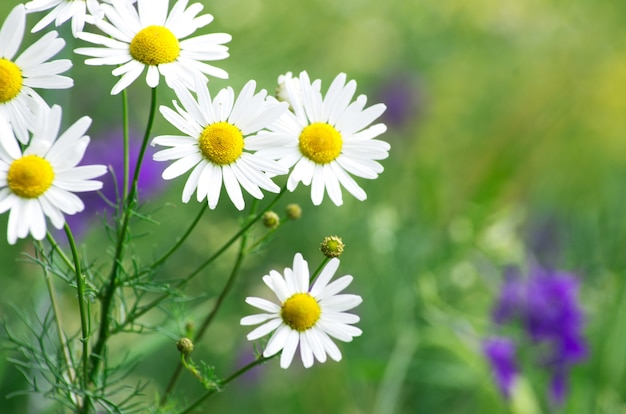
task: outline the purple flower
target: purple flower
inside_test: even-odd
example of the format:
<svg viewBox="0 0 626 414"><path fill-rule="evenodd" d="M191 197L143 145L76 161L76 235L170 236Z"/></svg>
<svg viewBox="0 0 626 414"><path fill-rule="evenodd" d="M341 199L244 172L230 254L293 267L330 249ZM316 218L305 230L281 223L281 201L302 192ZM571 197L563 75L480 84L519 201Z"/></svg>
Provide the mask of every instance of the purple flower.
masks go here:
<svg viewBox="0 0 626 414"><path fill-rule="evenodd" d="M583 360L586 355L586 346L582 334L583 315L578 302L578 281L572 274L535 267L531 271L529 277L524 279L518 274L509 274L506 281L502 287L499 299L493 311L493 320L497 325L514 324L521 325L528 339L541 354L537 356L537 363L548 371L551 377L550 398L557 404L563 403L566 394L568 373L571 365ZM491 354L487 353L491 362L495 361Z"/></svg>
<svg viewBox="0 0 626 414"><path fill-rule="evenodd" d="M114 211L113 203L122 195L124 178L123 137L121 131L116 131L99 138L93 138L86 152L82 163L97 163L106 165L109 170L101 179L104 188L99 192L86 193L80 196L85 205L84 211L76 215L67 217L67 221L71 228L74 235L78 237L88 229L97 216L112 215ZM147 146L138 180L138 193L140 201L158 193L163 187L164 182L161 178L163 167L159 163L152 160L153 148ZM141 144L140 140L134 138L132 133L129 140L129 162L130 166L129 181L131 181Z"/></svg>
<svg viewBox="0 0 626 414"><path fill-rule="evenodd" d="M382 120L391 128L401 129L419 118L423 110L424 98L417 77L414 73L405 72L396 73L386 79L379 87L376 95L378 100L383 102L387 108L382 116Z"/></svg>
<svg viewBox="0 0 626 414"><path fill-rule="evenodd" d="M516 364L516 347L513 341L504 337L496 337L485 340L482 345L483 352L489 361L493 371L494 377L498 386L505 397L509 398L518 371Z"/></svg>

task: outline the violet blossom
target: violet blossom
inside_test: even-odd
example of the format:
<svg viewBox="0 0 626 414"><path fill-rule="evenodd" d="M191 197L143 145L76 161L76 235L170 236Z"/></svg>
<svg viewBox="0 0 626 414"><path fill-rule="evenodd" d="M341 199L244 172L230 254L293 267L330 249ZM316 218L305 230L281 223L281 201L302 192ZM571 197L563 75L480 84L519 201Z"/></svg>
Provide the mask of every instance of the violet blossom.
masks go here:
<svg viewBox="0 0 626 414"><path fill-rule="evenodd" d="M519 275L509 275L502 288L499 299L493 311L492 318L497 325L520 325L525 332L524 336L540 354L536 356L535 363L549 373L551 380L549 395L554 404L563 404L567 389L567 378L572 365L583 360L586 355L586 346L582 333L583 315L578 300L578 280L569 273L534 267L527 278L523 278ZM515 340L500 337L487 340L483 345L483 351L491 364L497 384L505 396L509 397L516 373ZM521 347L525 343L518 343L517 348Z"/></svg>

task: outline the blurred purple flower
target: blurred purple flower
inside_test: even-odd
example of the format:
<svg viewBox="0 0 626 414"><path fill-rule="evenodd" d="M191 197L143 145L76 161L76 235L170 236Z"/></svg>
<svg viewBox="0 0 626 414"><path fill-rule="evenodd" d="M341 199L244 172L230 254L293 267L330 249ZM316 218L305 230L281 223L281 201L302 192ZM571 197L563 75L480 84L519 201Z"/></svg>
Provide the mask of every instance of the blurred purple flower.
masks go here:
<svg viewBox="0 0 626 414"><path fill-rule="evenodd" d="M123 143L123 136L121 131L115 131L100 137L92 139L83 159L84 164L96 163L106 165L109 170L101 179L104 187L98 192L92 192L81 194L81 198L85 205L84 212L66 218L75 236L80 237L91 225L96 217L105 215L110 216L114 213L114 207L110 204L115 202L122 195L124 176ZM137 189L140 201L157 194L163 188L164 182L161 177L163 166L152 160L153 148L148 146L145 152L139 176ZM129 141L129 181L132 181L132 177L142 143L131 134Z"/></svg>
<svg viewBox="0 0 626 414"><path fill-rule="evenodd" d="M382 121L387 124L390 128L401 129L410 123L416 120L421 115L423 107L423 98L417 77L414 73L406 72L400 72L392 75L385 80L378 88L376 95L376 100L383 103L388 107L382 116Z"/></svg>
<svg viewBox="0 0 626 414"><path fill-rule="evenodd" d="M539 358L540 365L548 370L551 376L550 396L553 402L562 404L566 395L568 374L571 365L581 361L586 357L586 346L582 334L583 316L578 301L578 281L572 274L536 267L531 270L529 277L524 280L519 274L509 274L506 281L502 287L499 299L493 311L493 319L496 324L521 324L531 342L544 352Z"/></svg>
<svg viewBox="0 0 626 414"><path fill-rule="evenodd" d="M484 353L491 365L496 383L505 397L509 399L515 378L518 372L516 364L516 347L513 341L504 337L496 337L485 340L482 345Z"/></svg>

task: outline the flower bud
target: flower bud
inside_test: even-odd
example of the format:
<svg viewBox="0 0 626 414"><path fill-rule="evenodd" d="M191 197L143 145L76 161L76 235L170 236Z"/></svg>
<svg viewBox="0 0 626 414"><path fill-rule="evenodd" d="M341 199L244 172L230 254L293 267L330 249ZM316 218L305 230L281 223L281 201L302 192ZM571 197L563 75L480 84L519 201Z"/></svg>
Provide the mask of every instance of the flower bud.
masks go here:
<svg viewBox="0 0 626 414"><path fill-rule="evenodd" d="M299 204L291 204L287 205L286 210L287 217L291 220L296 220L300 219L302 214L302 210Z"/></svg>
<svg viewBox="0 0 626 414"><path fill-rule="evenodd" d="M335 258L340 256L343 252L345 246L340 237L336 236L326 236L323 241L320 249L325 256L329 258Z"/></svg>
<svg viewBox="0 0 626 414"><path fill-rule="evenodd" d="M180 352L186 356L190 354L193 351L194 347L193 343L191 339L186 337L182 337L177 343L177 348Z"/></svg>
<svg viewBox="0 0 626 414"><path fill-rule="evenodd" d="M280 219L277 213L276 213L272 211L269 211L265 212L262 218L263 224L266 228L271 229L276 228L280 223Z"/></svg>

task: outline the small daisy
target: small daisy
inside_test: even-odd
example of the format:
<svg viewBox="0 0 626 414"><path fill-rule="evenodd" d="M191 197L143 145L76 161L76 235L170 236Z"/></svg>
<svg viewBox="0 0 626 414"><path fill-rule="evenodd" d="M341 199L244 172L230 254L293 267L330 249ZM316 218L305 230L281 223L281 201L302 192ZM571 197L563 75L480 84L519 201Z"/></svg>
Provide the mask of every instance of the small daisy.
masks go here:
<svg viewBox="0 0 626 414"><path fill-rule="evenodd" d="M37 240L44 239L46 232L45 215L56 229L61 229L65 223L64 214L72 215L83 210L83 202L73 193L99 190L102 186L101 182L91 180L106 173L106 167L102 165L77 166L83 156L90 138L84 135L92 120L84 116L57 138L61 121L61 108L55 105L51 108L41 107L38 116L40 120L27 148L22 151L8 123L0 118L0 213L10 210L8 225L8 243L13 244L20 238L26 238L29 233Z"/></svg>
<svg viewBox="0 0 626 414"><path fill-rule="evenodd" d="M92 24L103 18L104 14L98 0L33 0L25 4L25 8L28 13L39 12L52 9L49 13L40 20L32 29L33 33L41 30L54 21L57 28L71 18L71 25L73 36L76 37L78 33L83 31L85 22ZM137 1L135 0L124 0L131 2ZM110 3L110 0L104 0L105 2Z"/></svg>
<svg viewBox="0 0 626 414"><path fill-rule="evenodd" d="M286 268L283 276L274 270L263 277L264 283L274 292L280 304L256 297L245 298L247 303L266 312L242 318L240 323L245 326L262 324L247 335L247 340L254 341L274 331L263 354L266 358L276 354L282 350L280 364L281 368L288 368L299 344L301 357L304 367L308 368L312 366L315 358L321 363L325 362L327 353L334 361L341 361L341 353L330 337L349 343L353 337L360 336L363 331L351 325L359 321L359 316L344 312L358 306L362 301L361 296L349 294L340 294L353 280L352 276L346 275L329 284L340 263L338 258L331 259L321 272L314 284L310 288L308 263L304 260L301 254L297 253L294 258L293 269Z"/></svg>
<svg viewBox="0 0 626 414"><path fill-rule="evenodd" d="M83 32L78 34L79 39L105 47L99 48L81 48L74 50L79 54L94 57L84 62L89 65L112 65L117 66L112 72L114 76L122 76L110 93L117 94L137 79L147 67L146 83L152 88L158 86L160 75L164 76L167 84L171 87L178 81L183 83L187 88L193 89L195 77L203 78L207 75L225 79L229 77L225 71L202 62L223 59L229 56L227 47L223 45L231 40L231 36L223 33L207 34L183 40L199 28L207 26L214 18L208 14L196 17L203 7L199 2L187 7L188 0L178 0L168 14L169 0L138 0L136 9L130 2L123 0L111 0L111 5L106 4L100 5L110 23L102 19L94 24L108 36Z"/></svg>
<svg viewBox="0 0 626 414"><path fill-rule="evenodd" d="M264 198L261 189L273 192L279 192L279 187L270 179L270 175L286 174L288 170L282 167L275 161L249 152L247 146L249 136L270 125L284 113L288 111L287 104L278 102L274 99L266 99L266 91L262 90L255 94L256 83L251 80L243 88L236 100L233 89L229 87L223 89L212 99L205 83L196 84L197 101L187 89L176 86L174 90L183 107L174 102L176 111L164 106L159 107L162 115L173 125L186 135L182 136L160 136L153 139L152 144L171 147L154 154L153 159L157 161L177 160L168 167L162 174L163 179L172 179L192 170L183 190L182 201L187 203L196 190L198 202L207 197L209 207L213 209L217 205L223 183L229 197L237 209L242 210L245 205L240 186L257 199Z"/></svg>
<svg viewBox="0 0 626 414"><path fill-rule="evenodd" d="M311 83L306 72L302 72L297 79L288 74L279 78L281 96L289 102L293 111L284 115L271 131L260 134L250 144L250 148L277 160L287 168L294 167L289 177L287 187L292 192L300 182L311 187L311 197L314 205L321 204L325 191L337 206L343 203L341 186L359 200L366 200L366 193L350 175L374 180L384 169L377 161L388 157L389 144L374 138L386 131L386 126L381 123L368 126L385 111L385 104L377 104L365 109L366 97L361 95L351 102L356 89L356 81L346 82L346 75L342 73L335 78L325 96L321 92L321 81L317 80Z"/></svg>
<svg viewBox="0 0 626 414"><path fill-rule="evenodd" d="M12 126L19 141L26 145L28 141L28 131L32 131L36 122L35 111L41 105L45 105L44 101L33 88L52 89L63 89L73 87L73 79L58 75L72 67L71 60L63 59L51 61L46 61L57 53L65 46L65 41L57 36L55 31L48 33L29 47L17 58L13 59L23 39L26 21L26 13L23 5L17 5L10 13L0 29L0 117L4 117Z"/></svg>

